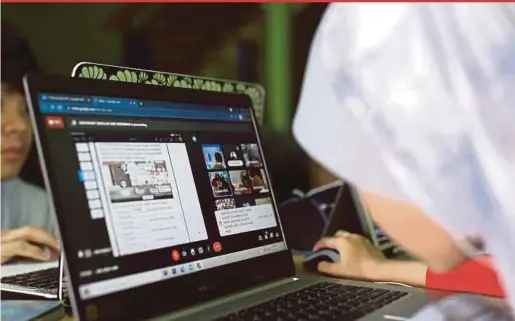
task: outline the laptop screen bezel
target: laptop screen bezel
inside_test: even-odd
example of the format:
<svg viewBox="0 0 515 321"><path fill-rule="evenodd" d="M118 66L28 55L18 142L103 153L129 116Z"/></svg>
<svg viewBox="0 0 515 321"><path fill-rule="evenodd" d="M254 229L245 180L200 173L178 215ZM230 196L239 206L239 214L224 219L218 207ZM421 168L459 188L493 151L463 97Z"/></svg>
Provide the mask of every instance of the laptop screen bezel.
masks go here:
<svg viewBox="0 0 515 321"><path fill-rule="evenodd" d="M170 289L171 283L161 282L126 291L123 299L117 298L116 302L109 302L109 312L97 311L98 320L127 320L137 318L149 318L181 309L251 287L294 275L294 265L290 250L280 252L242 261L228 265L199 272L202 277L194 277L197 273L176 279L186 279ZM45 93L115 97L123 97L147 100L179 102L250 109L256 134L261 148L259 127L252 109L252 103L247 95L216 92L204 92L175 88L85 79L75 79L64 77L30 74L25 77L24 82L30 112L35 129L34 133L44 175L46 187L51 201L54 206L58 224L67 213L60 212L63 195L53 195L52 191L56 190L57 175L49 155L49 142L46 132L44 116L39 109L38 94ZM80 319L87 319L84 311L91 305L91 301L84 301L80 299L77 286L79 273L76 263L78 259L76 255L67 251L67 242L72 239L68 231L59 229L63 252L66 258L66 266L72 303ZM95 301L103 300L104 306L114 295L107 295ZM278 214L272 186L270 186L275 212ZM266 169L266 162L263 154L263 162Z"/></svg>

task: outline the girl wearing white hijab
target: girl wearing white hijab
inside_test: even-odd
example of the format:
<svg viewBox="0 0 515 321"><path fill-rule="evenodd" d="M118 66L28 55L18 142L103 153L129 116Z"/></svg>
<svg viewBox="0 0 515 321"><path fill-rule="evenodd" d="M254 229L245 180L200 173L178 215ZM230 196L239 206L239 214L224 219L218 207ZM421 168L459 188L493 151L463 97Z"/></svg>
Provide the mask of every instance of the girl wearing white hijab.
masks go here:
<svg viewBox="0 0 515 321"><path fill-rule="evenodd" d="M435 304L420 312L414 319L432 321L512 320L515 307L515 200L513 196L515 184L515 4L479 3L470 4L438 3L355 3L351 4L331 4L323 18L313 41L298 109L293 128L297 140L312 157L341 178L352 183L361 189L375 221L397 242L436 271L448 271L465 260L466 239L482 239L488 253L492 254L507 296L505 304L476 297L456 296Z"/></svg>

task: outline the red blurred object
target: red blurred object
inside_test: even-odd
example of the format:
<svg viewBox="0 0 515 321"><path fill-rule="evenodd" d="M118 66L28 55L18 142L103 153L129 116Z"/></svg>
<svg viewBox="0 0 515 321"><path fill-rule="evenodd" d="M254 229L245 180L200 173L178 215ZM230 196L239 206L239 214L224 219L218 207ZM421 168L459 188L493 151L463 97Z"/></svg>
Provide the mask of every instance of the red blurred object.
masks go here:
<svg viewBox="0 0 515 321"><path fill-rule="evenodd" d="M450 291L463 292L498 297L505 297L505 292L501 285L496 271L493 266L489 255L486 255L471 259L450 272L441 274L432 272L428 270L426 274L426 288Z"/></svg>

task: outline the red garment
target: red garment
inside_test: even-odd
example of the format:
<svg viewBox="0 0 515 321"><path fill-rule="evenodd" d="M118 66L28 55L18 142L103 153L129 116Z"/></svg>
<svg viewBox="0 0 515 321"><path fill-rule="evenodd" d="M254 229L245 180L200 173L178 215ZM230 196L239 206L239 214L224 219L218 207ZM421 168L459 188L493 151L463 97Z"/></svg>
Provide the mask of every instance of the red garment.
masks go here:
<svg viewBox="0 0 515 321"><path fill-rule="evenodd" d="M432 272L428 270L426 274L426 288L460 292L465 292L498 297L505 297L505 293L500 283L496 272L491 263L490 256L486 255L469 260L455 269L447 273L439 274Z"/></svg>

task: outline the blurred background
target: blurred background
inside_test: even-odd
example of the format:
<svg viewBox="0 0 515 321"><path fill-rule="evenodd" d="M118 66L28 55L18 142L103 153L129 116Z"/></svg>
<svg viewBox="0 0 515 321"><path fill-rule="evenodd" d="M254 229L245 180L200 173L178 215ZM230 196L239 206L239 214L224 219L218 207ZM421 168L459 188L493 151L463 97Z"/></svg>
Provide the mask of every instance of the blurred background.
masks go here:
<svg viewBox="0 0 515 321"><path fill-rule="evenodd" d="M121 3L83 4L2 4L2 22L8 23L29 41L42 68L50 73L68 75L76 63L86 61L226 79L233 79L260 83L265 87L267 100L263 127L264 145L267 160L278 201L287 200L294 188L305 190L333 181L333 177L315 164L302 152L291 136L291 124L299 96L311 40L327 4L266 3L216 4L125 4ZM23 173L24 178L36 184L41 184L38 161L34 151Z"/></svg>

